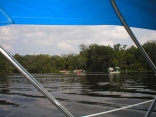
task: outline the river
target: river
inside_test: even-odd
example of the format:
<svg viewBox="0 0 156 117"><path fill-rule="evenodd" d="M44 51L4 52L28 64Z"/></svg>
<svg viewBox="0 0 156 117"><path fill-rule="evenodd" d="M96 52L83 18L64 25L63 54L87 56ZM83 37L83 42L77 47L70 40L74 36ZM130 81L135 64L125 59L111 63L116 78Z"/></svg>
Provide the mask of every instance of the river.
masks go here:
<svg viewBox="0 0 156 117"><path fill-rule="evenodd" d="M75 116L73 117L79 117L107 111L147 101L152 100L156 95L156 78L153 73L122 73L118 74L94 74L84 75L80 76L71 74L66 75L58 74L32 74L53 96L70 112ZM64 115L52 104L36 89L29 82L26 78L19 74L10 75L0 76L0 117L64 117ZM148 108L151 103L151 101L150 102L140 105L133 107L104 114L96 116L95 117L144 117ZM151 115L151 117L156 117L156 107Z"/></svg>

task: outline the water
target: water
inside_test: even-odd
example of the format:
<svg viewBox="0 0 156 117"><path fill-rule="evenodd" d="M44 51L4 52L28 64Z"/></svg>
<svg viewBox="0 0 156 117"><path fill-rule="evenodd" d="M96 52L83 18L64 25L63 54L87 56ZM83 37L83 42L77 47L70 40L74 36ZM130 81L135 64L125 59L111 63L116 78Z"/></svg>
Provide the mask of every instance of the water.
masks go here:
<svg viewBox="0 0 156 117"><path fill-rule="evenodd" d="M74 75L47 75L33 74L36 79L59 101L62 105L76 117L88 115L102 112L134 104L146 101L151 100L156 96L156 78L154 74L148 73L149 74L143 73L129 73L127 74L123 73L118 74L114 74L110 75L98 74L97 75L93 74L80 76ZM20 74L9 76L0 76L0 117L64 117L64 115L52 104L37 90ZM145 115L148 108L151 102L145 104L118 111L97 116L95 117L142 117ZM156 109L155 109L151 116L152 117L156 117Z"/></svg>

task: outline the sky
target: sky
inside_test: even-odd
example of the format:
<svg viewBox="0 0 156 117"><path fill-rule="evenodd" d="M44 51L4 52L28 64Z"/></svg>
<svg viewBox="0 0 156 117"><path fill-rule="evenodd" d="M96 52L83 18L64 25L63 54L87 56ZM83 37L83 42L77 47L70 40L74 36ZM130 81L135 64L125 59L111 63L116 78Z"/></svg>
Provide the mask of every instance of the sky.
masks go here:
<svg viewBox="0 0 156 117"><path fill-rule="evenodd" d="M67 54L72 53L78 54L79 52L79 45L83 44L88 45L92 44L105 45L109 45L113 47L114 44L118 44L119 43L122 45L127 45L127 48L131 46L131 45L135 45L131 38L129 36L124 27L120 26L101 25L91 26L61 26L33 25L8 25L6 26L1 26L0 29L0 45L6 50L13 55L17 53L21 55L27 55L27 54L31 55L35 54L36 55L40 54L59 55ZM156 40L156 31L144 29L135 28L131 28L133 32L137 38L141 45L148 41L152 40Z"/></svg>

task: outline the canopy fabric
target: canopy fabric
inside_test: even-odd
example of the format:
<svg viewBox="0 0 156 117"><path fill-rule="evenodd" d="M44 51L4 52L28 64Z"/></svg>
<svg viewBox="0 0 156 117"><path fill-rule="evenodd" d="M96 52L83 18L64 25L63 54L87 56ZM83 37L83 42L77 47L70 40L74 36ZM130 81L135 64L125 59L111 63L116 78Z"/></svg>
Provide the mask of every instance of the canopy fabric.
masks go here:
<svg viewBox="0 0 156 117"><path fill-rule="evenodd" d="M0 0L0 26L11 24L18 24L39 25L122 25L115 12L111 4L110 0ZM156 0L115 0L118 7L121 13L130 27L144 28L147 29L156 30Z"/></svg>

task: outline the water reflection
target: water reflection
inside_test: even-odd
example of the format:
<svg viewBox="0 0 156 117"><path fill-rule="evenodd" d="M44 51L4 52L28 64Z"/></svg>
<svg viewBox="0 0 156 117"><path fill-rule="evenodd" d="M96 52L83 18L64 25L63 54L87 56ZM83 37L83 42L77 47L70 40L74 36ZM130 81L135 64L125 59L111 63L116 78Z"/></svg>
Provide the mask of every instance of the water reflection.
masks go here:
<svg viewBox="0 0 156 117"><path fill-rule="evenodd" d="M120 76L120 73L116 74L109 74L109 81L112 83L117 83L121 80L119 80Z"/></svg>
<svg viewBox="0 0 156 117"><path fill-rule="evenodd" d="M6 76L1 76L0 81L0 92L1 94L5 94L9 92L10 92L9 85L10 87L11 82L10 78Z"/></svg>
<svg viewBox="0 0 156 117"><path fill-rule="evenodd" d="M36 74L34 75L39 82L63 105L76 117L100 112L117 108L124 106L133 104L141 102L146 100L153 99L156 94L156 80L154 75L149 73L145 74L146 73L129 73L127 74L123 73L118 74L113 74L105 75L107 74L99 75L85 75L81 76L73 75L40 75ZM64 115L55 107L37 90L21 75L17 75L13 76L0 76L0 116L5 117L10 112L10 117L30 116L34 117L36 116L40 117L45 116L50 117L51 115L55 115L55 117L63 117ZM129 114L133 112L134 117L138 117L138 113L143 117L150 103L135 107L122 111L114 113L106 114L109 117L124 116L126 112ZM152 116L156 116L155 112Z"/></svg>

